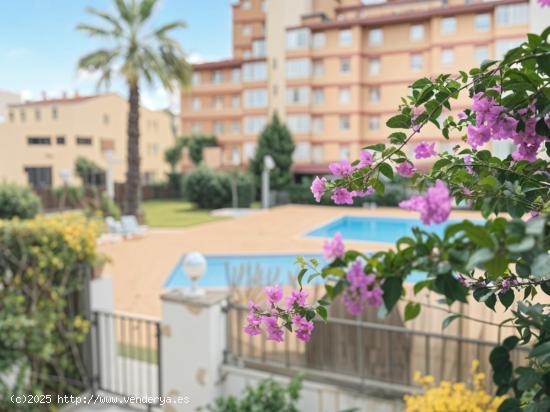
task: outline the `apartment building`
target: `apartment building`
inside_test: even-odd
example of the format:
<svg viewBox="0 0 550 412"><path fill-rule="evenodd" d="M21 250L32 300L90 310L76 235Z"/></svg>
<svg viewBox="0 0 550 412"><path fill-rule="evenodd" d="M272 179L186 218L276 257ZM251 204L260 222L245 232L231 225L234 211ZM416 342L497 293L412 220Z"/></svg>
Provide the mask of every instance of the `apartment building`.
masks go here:
<svg viewBox="0 0 550 412"><path fill-rule="evenodd" d="M233 6L233 55L231 59L194 65L193 87L181 94L181 127L183 133L205 133L217 135L220 148L220 166L245 166L254 152L258 135L275 111L282 117L292 132L296 145L294 156L294 172L305 174L325 172L328 162L356 157L362 146L386 140L390 131L384 124L395 112L410 83L421 77L442 73L454 73L480 64L483 60L502 57L507 50L524 40L529 26L529 2L524 0L397 0L393 1L327 0L241 0ZM457 135L445 142L434 127L426 127L417 140L435 141L440 151L449 150L461 141ZM467 106L467 100L456 103L457 111Z"/></svg>
<svg viewBox="0 0 550 412"><path fill-rule="evenodd" d="M101 95L49 98L45 97L41 100L9 105L7 119L4 123L0 123L0 181L28 184L39 188L59 186L66 182L70 184L79 184L80 182L74 171L75 159L82 156L95 162L104 169L111 168L114 182L125 182L127 160L127 126L128 102L117 94L101 94ZM152 111L141 107L140 116L140 142L141 170L144 183L151 183L163 178L169 167L164 160L164 150L174 144L175 138L170 114L162 111Z"/></svg>

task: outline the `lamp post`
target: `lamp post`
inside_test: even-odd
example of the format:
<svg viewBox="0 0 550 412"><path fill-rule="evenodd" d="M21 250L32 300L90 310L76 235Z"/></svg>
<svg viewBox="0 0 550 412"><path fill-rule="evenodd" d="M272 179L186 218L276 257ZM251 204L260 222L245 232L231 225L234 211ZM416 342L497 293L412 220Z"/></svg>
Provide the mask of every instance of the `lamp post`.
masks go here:
<svg viewBox="0 0 550 412"><path fill-rule="evenodd" d="M198 252L189 252L184 258L182 264L182 268L184 273L190 278L191 282L191 288L183 290L183 294L187 296L199 296L204 295L205 291L202 289L198 288L197 283L199 279L203 276L207 268L207 264L206 260L202 254Z"/></svg>
<svg viewBox="0 0 550 412"><path fill-rule="evenodd" d="M270 181L269 174L270 170L274 169L275 163L273 159L270 155L266 155L263 159L264 163L264 167L262 173L261 179L262 183L262 208L266 209L270 207Z"/></svg>

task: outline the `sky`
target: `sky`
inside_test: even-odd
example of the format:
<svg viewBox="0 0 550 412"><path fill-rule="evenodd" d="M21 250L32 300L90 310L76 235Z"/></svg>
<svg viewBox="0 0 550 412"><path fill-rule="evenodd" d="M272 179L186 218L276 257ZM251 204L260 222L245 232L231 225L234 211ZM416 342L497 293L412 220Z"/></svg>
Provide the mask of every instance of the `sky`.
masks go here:
<svg viewBox="0 0 550 412"><path fill-rule="evenodd" d="M79 57L104 45L104 40L91 38L75 30L77 23L99 23L98 19L86 13L85 8L92 6L103 11L114 12L114 6L110 0L17 0L13 1L3 1L0 16L0 89L21 94L23 100L40 99L44 91L48 97L59 97L65 91L69 96L77 91L82 95L96 93L96 77L92 74L76 70ZM174 33L174 37L179 41L192 63L226 58L231 56L231 0L159 0L153 19L153 24L158 25L175 20L184 20L187 24L187 28ZM160 86L142 87L142 104L153 109L170 108L177 111L179 99L166 93ZM109 91L127 95L126 88L122 81L112 83Z"/></svg>

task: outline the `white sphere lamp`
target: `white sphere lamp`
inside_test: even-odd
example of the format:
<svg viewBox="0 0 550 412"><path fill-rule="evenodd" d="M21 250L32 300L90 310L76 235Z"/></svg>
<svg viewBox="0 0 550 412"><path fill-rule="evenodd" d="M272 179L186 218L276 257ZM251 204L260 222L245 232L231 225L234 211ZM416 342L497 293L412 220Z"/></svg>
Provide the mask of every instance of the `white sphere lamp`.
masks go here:
<svg viewBox="0 0 550 412"><path fill-rule="evenodd" d="M205 258L201 253L197 252L191 252L186 254L183 260L182 265L183 272L190 278L191 282L191 288L184 291L185 295L197 296L204 295L205 292L204 289L199 289L197 285L198 280L203 276L206 271L207 267L207 262Z"/></svg>

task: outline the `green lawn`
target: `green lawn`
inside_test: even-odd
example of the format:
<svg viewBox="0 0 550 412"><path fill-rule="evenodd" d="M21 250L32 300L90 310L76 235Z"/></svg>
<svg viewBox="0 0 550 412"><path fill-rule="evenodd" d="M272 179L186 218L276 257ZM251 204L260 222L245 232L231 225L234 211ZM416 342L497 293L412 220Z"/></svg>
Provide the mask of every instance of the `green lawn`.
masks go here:
<svg viewBox="0 0 550 412"><path fill-rule="evenodd" d="M209 211L205 210L195 209L191 203L178 200L151 200L143 202L143 207L145 215L145 223L151 227L186 227L214 221L222 220L226 218L210 216Z"/></svg>

